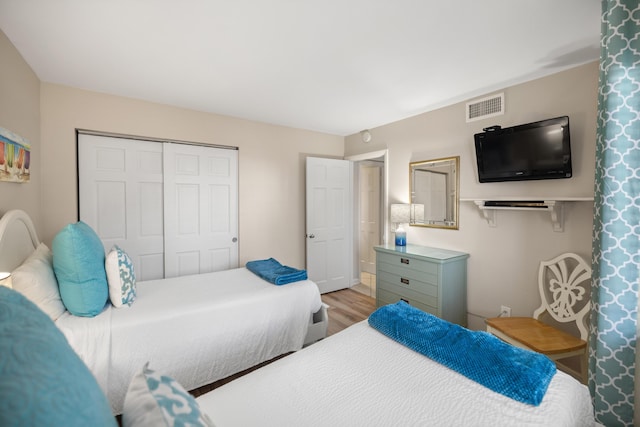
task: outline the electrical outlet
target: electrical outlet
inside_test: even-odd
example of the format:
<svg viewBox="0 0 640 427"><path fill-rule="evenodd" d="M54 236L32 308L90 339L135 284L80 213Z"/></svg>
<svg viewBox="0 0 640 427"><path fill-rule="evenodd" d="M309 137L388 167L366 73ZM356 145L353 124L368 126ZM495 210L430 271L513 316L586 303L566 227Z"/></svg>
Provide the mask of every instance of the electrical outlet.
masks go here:
<svg viewBox="0 0 640 427"><path fill-rule="evenodd" d="M501 317L511 317L511 308L507 306L502 305L500 309L501 313Z"/></svg>

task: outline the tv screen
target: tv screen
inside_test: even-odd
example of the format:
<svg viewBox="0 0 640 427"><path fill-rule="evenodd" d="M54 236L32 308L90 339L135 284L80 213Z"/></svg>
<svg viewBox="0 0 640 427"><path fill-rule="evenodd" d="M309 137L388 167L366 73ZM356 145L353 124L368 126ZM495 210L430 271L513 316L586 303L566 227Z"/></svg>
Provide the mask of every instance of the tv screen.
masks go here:
<svg viewBox="0 0 640 427"><path fill-rule="evenodd" d="M480 183L490 182L513 181L544 179L571 178L572 174L569 121L567 116L566 116L505 128L494 126L474 135L479 178Z"/></svg>

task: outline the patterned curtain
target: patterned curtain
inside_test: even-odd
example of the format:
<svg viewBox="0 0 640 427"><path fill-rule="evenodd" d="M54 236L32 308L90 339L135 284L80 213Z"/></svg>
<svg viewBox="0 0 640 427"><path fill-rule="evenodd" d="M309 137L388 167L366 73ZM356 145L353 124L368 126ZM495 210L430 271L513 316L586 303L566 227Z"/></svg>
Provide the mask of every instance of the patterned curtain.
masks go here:
<svg viewBox="0 0 640 427"><path fill-rule="evenodd" d="M596 420L607 426L634 425L634 386L638 296L638 285L640 262L640 10L637 0L602 0L601 50L598 104L593 242L593 277L589 364L589 386L594 402Z"/></svg>

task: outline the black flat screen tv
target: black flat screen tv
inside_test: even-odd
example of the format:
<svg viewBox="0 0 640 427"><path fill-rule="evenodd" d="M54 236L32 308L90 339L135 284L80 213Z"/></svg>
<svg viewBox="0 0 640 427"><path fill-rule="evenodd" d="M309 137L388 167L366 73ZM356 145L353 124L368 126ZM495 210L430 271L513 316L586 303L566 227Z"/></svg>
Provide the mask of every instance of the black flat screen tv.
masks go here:
<svg viewBox="0 0 640 427"><path fill-rule="evenodd" d="M474 135L476 156L480 183L494 182L570 178L572 173L569 120L568 116L554 118L507 128L496 126L485 128L483 132Z"/></svg>

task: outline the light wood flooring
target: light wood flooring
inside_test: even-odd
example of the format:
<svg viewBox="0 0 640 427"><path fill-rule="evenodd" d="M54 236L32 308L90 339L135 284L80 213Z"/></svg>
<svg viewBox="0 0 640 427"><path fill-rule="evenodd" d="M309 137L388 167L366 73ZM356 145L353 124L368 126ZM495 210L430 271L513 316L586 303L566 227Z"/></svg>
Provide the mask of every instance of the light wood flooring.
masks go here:
<svg viewBox="0 0 640 427"><path fill-rule="evenodd" d="M366 319L376 309L376 299L351 289L345 289L321 295L322 301L329 306L328 312L329 316L329 322L327 336L332 335L356 323Z"/></svg>

